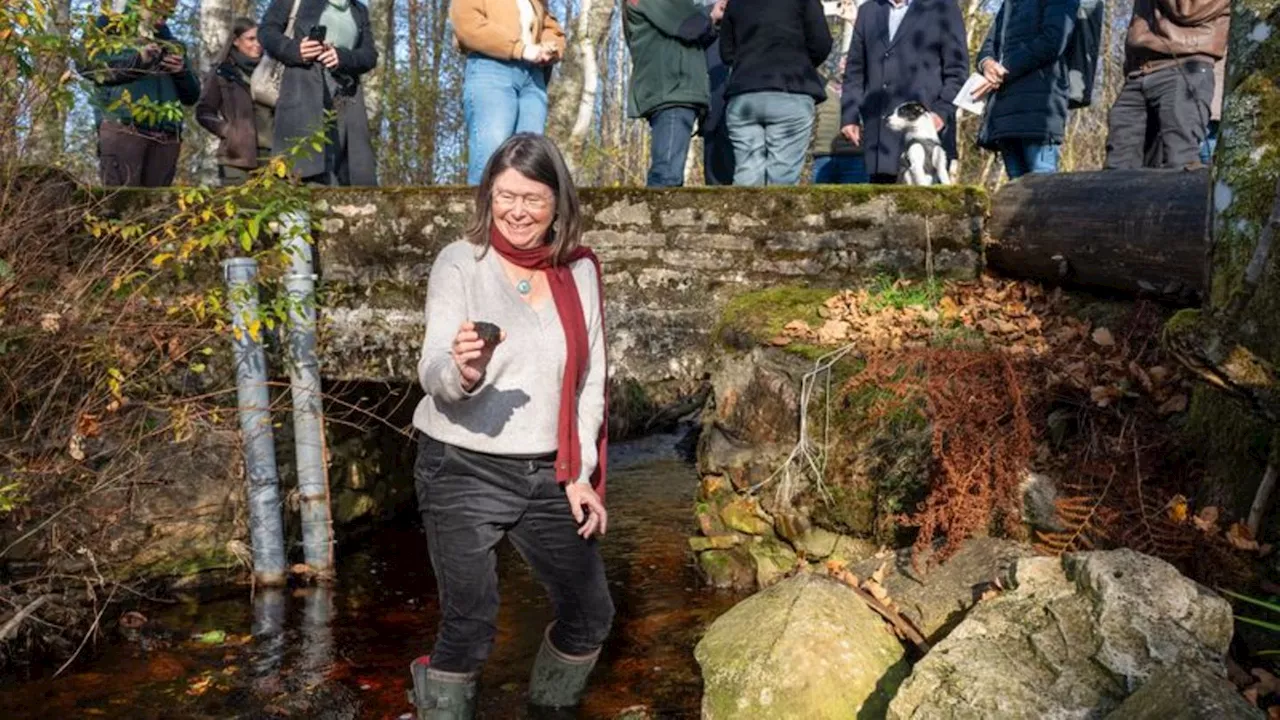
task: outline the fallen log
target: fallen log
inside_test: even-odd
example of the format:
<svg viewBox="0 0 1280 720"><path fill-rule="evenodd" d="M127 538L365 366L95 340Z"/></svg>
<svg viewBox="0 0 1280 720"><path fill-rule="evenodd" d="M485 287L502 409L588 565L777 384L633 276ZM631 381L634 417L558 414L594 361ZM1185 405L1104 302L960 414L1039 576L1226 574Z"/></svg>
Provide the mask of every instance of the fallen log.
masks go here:
<svg viewBox="0 0 1280 720"><path fill-rule="evenodd" d="M1205 282L1209 174L1207 169L1193 171L1171 170L1121 170L1027 176L1005 186L993 197L989 233L992 244L985 249L989 267L1013 277L1148 296L1183 305L1197 304Z"/></svg>

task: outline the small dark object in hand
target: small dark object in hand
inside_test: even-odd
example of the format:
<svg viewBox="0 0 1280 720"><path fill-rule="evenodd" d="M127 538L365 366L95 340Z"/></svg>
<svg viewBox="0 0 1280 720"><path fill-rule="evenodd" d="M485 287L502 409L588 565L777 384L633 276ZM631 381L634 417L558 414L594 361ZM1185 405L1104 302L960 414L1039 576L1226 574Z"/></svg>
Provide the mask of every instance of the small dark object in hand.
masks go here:
<svg viewBox="0 0 1280 720"><path fill-rule="evenodd" d="M489 322L481 321L477 321L473 323L475 331L484 342L486 347L494 347L499 341L501 332L499 326Z"/></svg>
<svg viewBox="0 0 1280 720"><path fill-rule="evenodd" d="M325 41L327 34L327 26L323 25L317 25L312 28L307 37L314 42L319 42L323 43Z"/></svg>

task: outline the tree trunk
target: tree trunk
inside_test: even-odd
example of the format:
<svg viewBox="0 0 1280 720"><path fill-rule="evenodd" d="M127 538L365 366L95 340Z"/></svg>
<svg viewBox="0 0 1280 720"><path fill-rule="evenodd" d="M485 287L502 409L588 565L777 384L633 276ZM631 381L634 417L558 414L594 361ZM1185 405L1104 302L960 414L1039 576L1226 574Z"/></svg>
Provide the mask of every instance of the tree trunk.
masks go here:
<svg viewBox="0 0 1280 720"><path fill-rule="evenodd" d="M609 35L616 7L614 0L581 0L578 10L576 26L573 31L566 59L562 64L548 123L548 134L560 141L571 170L581 166L582 147L596 115L597 99L600 83L600 71L597 59L597 49Z"/></svg>
<svg viewBox="0 0 1280 720"><path fill-rule="evenodd" d="M232 32L233 12L233 0L201 0L199 12L199 47L189 61L203 82L216 60L216 56L227 42ZM219 139L211 133L201 131L194 133L187 132L186 138L198 138L194 144L198 149L192 160L196 180L205 183L213 183Z"/></svg>
<svg viewBox="0 0 1280 720"><path fill-rule="evenodd" d="M990 266L1012 276L1148 295L1186 304L1196 301L1202 292L1205 246L1204 221L1207 211L1208 171L1135 170L1027 176L1002 188L993 198L989 233L996 243L986 250Z"/></svg>
<svg viewBox="0 0 1280 720"><path fill-rule="evenodd" d="M1280 111L1280 90L1274 82L1280 75L1280 0L1240 0L1233 2L1224 109L1210 195L1208 300L1204 311L1179 313L1165 335L1192 337L1185 329L1195 327L1206 352L1197 355L1223 355L1223 349L1206 347L1218 337L1224 347L1237 349L1227 357L1254 356L1259 364L1275 366L1280 359L1280 268L1270 247L1275 230L1267 231L1280 177L1280 127L1273 121ZM1206 476L1201 486L1201 503L1223 506L1234 518L1244 516L1271 460L1280 449L1274 446L1275 426L1249 405L1235 400L1223 391L1204 384L1195 391L1188 424L1194 443L1204 454Z"/></svg>
<svg viewBox="0 0 1280 720"><path fill-rule="evenodd" d="M45 55L39 58L39 64L43 66L39 86L31 99L30 112L33 120L29 154L41 162L54 165L64 151L65 141L66 107L73 101L63 90L62 77L68 68L65 56L55 58ZM56 0L49 6L50 14L45 20L48 32L69 40L71 9L71 0Z"/></svg>
<svg viewBox="0 0 1280 720"><path fill-rule="evenodd" d="M362 82L365 95L366 109L375 143L380 140L388 76L394 71L395 48L394 43L395 36L394 31L395 0L368 0L368 9L373 32L379 53L378 67L372 72L367 74Z"/></svg>

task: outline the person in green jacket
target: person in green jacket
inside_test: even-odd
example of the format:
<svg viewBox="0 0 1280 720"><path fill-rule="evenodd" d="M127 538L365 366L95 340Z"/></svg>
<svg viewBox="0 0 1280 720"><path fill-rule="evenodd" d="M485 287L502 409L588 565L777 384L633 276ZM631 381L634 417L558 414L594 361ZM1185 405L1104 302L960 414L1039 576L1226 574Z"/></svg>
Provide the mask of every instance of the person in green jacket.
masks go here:
<svg viewBox="0 0 1280 720"><path fill-rule="evenodd" d="M176 39L165 22L176 6L176 0L138 0L127 4L124 14L100 15L95 23L110 48L92 59L94 64L85 74L95 85L93 101L98 128L100 175L105 186L165 187L173 183L180 151L183 126L181 106L193 106L200 96L200 84L192 69L184 46ZM135 28L137 41L120 42L118 36Z"/></svg>
<svg viewBox="0 0 1280 720"><path fill-rule="evenodd" d="M706 113L709 103L709 79L704 49L715 40L716 26L724 13L725 3L718 2L708 15L695 0L626 0L624 7L624 28L633 63L629 100L629 117L647 119L651 129L650 165L646 184L651 187L677 187L683 185L685 164L695 123Z"/></svg>

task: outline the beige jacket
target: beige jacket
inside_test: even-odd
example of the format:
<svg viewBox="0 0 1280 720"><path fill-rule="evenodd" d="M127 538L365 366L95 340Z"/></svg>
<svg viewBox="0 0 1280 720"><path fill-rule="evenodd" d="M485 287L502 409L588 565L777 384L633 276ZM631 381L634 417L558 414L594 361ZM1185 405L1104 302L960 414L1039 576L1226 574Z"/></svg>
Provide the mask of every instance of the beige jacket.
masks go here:
<svg viewBox="0 0 1280 720"><path fill-rule="evenodd" d="M451 0L449 13L458 47L464 52L475 52L494 58L506 60L519 60L523 58L525 48L520 25L520 12L516 0ZM534 10L533 43L550 43L562 58L565 50L565 35L559 23L547 10L543 0L529 0Z"/></svg>

